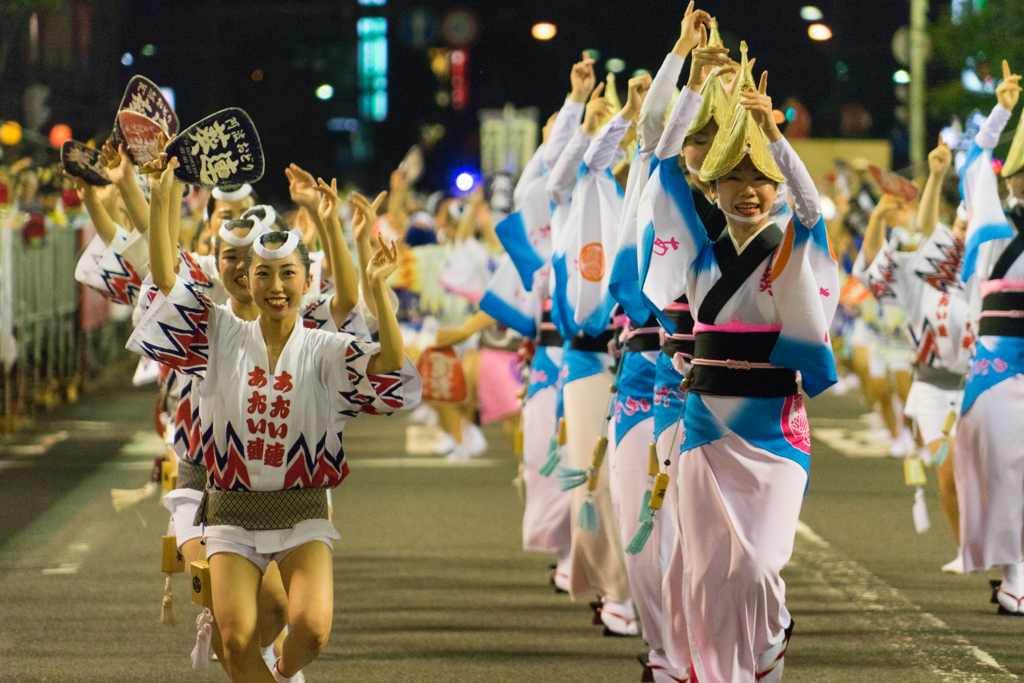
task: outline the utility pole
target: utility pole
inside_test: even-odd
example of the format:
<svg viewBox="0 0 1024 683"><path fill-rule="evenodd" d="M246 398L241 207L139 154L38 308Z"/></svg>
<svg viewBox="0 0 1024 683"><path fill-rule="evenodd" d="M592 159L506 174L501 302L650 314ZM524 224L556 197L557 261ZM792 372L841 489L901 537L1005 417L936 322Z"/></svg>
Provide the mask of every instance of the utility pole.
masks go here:
<svg viewBox="0 0 1024 683"><path fill-rule="evenodd" d="M910 162L916 176L926 168L926 121L925 114L927 27L927 19L929 4L928 0L911 0L910 49L910 114L909 125L910 147Z"/></svg>

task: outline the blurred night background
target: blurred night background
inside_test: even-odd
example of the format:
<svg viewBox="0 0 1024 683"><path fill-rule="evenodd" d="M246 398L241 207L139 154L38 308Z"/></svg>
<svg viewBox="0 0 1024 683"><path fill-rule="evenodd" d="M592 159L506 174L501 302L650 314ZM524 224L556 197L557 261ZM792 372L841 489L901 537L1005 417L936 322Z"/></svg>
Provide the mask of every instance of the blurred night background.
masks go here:
<svg viewBox="0 0 1024 683"><path fill-rule="evenodd" d="M317 0L302 1L222 0L163 2L135 0L0 0L0 119L17 121L45 137L56 123L69 125L75 139L103 141L108 135L126 82L137 73L172 91L182 128L221 108L238 105L249 112L261 134L268 165L259 193L272 200L287 199L284 167L292 160L320 175L335 176L373 191L387 187L387 177L413 143L426 142L426 175L420 186L427 190L450 188L458 171L480 168L478 109L538 106L540 124L559 107L569 88L568 70L584 49L598 50L597 76L603 80L608 59L622 60L618 91L624 100L626 81L638 68L655 72L678 37L683 0L546 0L467 0L458 4L427 0ZM891 141L894 169L907 165L906 84L893 45L897 30L909 24L910 0L816 0L809 15L807 0L704 0L698 6L718 18L726 45L738 60L740 39L747 41L756 71L769 70L769 93L804 135L817 138L871 138ZM955 114L963 119L977 106L986 112L995 103L993 75L1000 75L999 60L1021 53L1023 0L932 0L928 14L934 48L929 62L928 145ZM530 35L537 22L553 23L558 34L543 42ZM812 41L808 29L813 22L828 26L831 39ZM4 164L33 150L4 147Z"/></svg>

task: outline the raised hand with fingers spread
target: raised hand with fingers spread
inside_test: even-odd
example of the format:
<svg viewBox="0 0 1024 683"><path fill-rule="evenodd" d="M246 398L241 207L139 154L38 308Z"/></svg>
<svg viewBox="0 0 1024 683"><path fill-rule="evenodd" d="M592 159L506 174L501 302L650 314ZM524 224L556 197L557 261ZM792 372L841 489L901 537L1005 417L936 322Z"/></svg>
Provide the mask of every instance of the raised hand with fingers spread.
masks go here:
<svg viewBox="0 0 1024 683"><path fill-rule="evenodd" d="M1002 63L1003 79L996 89L996 93L999 104L1011 112L1017 104L1021 91L1021 84L1020 86L1021 75L1013 74L1006 59Z"/></svg>
<svg viewBox="0 0 1024 683"><path fill-rule="evenodd" d="M740 103L746 110L751 112L755 121L770 142L775 142L783 137L774 118L771 98L766 94L768 71L764 71L761 76L758 91L750 90L741 93Z"/></svg>
<svg viewBox="0 0 1024 683"><path fill-rule="evenodd" d="M681 25L680 36L672 50L674 54L685 57L699 44L701 27L710 28L711 17L705 10L694 10L694 1L691 0L684 15Z"/></svg>
<svg viewBox="0 0 1024 683"><path fill-rule="evenodd" d="M371 239L373 226L377 218L377 212L388 194L385 190L379 194L372 203L364 196L356 192L351 192L348 199L352 218L352 229L357 251L357 255L359 263L359 277L365 303L373 316L377 316L375 299L372 295L367 274L367 269L374 253Z"/></svg>
<svg viewBox="0 0 1024 683"><path fill-rule="evenodd" d="M704 76L706 71L715 67L729 67L732 62L728 56L729 50L722 46L709 46L707 40L707 29L702 22L698 27L699 37L697 45L691 52L691 69L687 87L694 92L700 92L704 82Z"/></svg>

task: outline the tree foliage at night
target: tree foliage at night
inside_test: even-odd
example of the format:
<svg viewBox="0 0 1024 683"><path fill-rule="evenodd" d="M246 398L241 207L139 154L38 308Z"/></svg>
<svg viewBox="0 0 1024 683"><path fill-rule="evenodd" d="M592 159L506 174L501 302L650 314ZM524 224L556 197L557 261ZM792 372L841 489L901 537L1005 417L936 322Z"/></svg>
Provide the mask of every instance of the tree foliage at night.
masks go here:
<svg viewBox="0 0 1024 683"><path fill-rule="evenodd" d="M1001 77L1001 61L1006 58L1013 73L1022 73L1024 67L1024 0L990 0L981 4L981 9L975 11L965 7L960 24L954 24L949 6L933 27L931 33L934 51L934 64L941 68L942 83L931 88L928 94L928 111L931 116L946 121L955 114L963 121L976 108L987 114L995 103L994 86ZM971 92L961 83L961 72L972 64L979 79L993 78L992 92Z"/></svg>

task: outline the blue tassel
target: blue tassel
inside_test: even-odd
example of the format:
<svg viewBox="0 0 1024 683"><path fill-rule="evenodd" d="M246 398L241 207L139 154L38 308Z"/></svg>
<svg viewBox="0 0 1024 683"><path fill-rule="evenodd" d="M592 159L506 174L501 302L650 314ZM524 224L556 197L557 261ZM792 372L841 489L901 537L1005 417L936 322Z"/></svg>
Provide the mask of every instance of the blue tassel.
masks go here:
<svg viewBox="0 0 1024 683"><path fill-rule="evenodd" d="M557 435L550 437L547 459L543 466L539 470L541 475L548 477L553 473L560 462L560 452L557 440Z"/></svg>
<svg viewBox="0 0 1024 683"><path fill-rule="evenodd" d="M644 492L638 522L643 523L650 517L652 512L649 506L650 497L652 493L651 489L649 489Z"/></svg>
<svg viewBox="0 0 1024 683"><path fill-rule="evenodd" d="M950 436L945 436L942 440L941 444L937 452L931 458L933 464L937 466L941 466L949 455L950 449Z"/></svg>
<svg viewBox="0 0 1024 683"><path fill-rule="evenodd" d="M563 466L559 466L557 471L560 490L564 492L574 489L586 483L589 478L589 474L587 470L583 470L568 468Z"/></svg>
<svg viewBox="0 0 1024 683"><path fill-rule="evenodd" d="M578 517L577 523L580 529L587 531L600 531L600 523L595 506L592 500L592 495L588 494L581 506Z"/></svg>
<svg viewBox="0 0 1024 683"><path fill-rule="evenodd" d="M653 530L654 515L652 511L642 523L631 541L624 551L627 553L633 555L640 553L644 548Z"/></svg>

